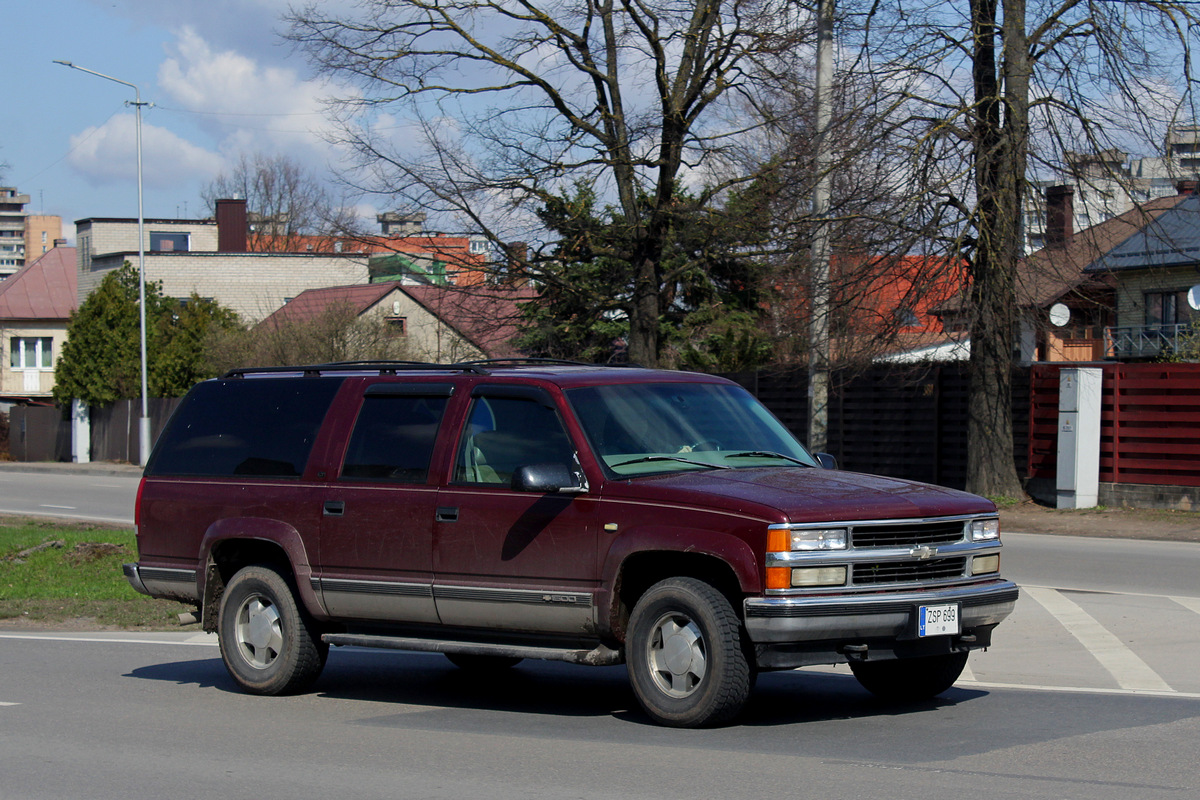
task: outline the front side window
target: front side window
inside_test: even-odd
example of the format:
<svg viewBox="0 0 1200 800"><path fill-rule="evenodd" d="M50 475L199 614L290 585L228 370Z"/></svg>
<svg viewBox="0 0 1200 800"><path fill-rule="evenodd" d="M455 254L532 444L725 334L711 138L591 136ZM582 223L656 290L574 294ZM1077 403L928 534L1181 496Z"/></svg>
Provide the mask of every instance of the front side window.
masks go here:
<svg viewBox="0 0 1200 800"><path fill-rule="evenodd" d="M715 468L817 466L815 461L795 438L763 405L741 387L725 384L699 383L663 383L659 384L619 384L570 389L566 394L599 460L614 475L622 476Z"/></svg>
<svg viewBox="0 0 1200 800"><path fill-rule="evenodd" d="M31 370L38 369L47 370L53 368L53 341L51 337L13 337L10 341L10 368L17 370Z"/></svg>
<svg viewBox="0 0 1200 800"><path fill-rule="evenodd" d="M504 485L509 485L513 474L519 467L544 464L559 464L574 466L576 460L574 449L556 410L537 400L520 397L483 397L474 399L468 424L459 447L455 473L456 482Z"/></svg>
<svg viewBox="0 0 1200 800"><path fill-rule="evenodd" d="M366 395L351 436L341 475L342 480L408 483L425 483L438 431L449 397Z"/></svg>

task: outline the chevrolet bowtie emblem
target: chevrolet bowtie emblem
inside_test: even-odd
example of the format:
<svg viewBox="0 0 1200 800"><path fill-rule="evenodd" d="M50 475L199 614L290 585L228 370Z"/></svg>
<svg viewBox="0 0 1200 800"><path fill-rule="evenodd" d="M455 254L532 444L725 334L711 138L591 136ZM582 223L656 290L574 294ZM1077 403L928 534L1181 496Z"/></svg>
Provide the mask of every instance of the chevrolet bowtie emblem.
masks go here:
<svg viewBox="0 0 1200 800"><path fill-rule="evenodd" d="M938 548L927 546L919 546L911 548L910 555L920 560L927 560L938 554Z"/></svg>

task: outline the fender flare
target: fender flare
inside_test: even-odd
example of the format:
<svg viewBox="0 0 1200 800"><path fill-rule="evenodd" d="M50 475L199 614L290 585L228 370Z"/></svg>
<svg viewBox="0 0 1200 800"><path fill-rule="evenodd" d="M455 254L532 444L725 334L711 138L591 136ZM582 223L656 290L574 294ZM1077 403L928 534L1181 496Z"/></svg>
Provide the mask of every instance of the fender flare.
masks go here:
<svg viewBox="0 0 1200 800"><path fill-rule="evenodd" d="M254 517L231 517L219 520L210 525L201 541L199 562L202 567L197 576L199 595L202 599L202 612L206 631L211 618L214 625L222 587L211 586L211 578L217 574L213 551L227 541L268 543L277 547L284 553L293 576L299 600L310 614L316 619L329 619L319 594L312 587L312 568L303 539L298 531L290 525L275 519Z"/></svg>

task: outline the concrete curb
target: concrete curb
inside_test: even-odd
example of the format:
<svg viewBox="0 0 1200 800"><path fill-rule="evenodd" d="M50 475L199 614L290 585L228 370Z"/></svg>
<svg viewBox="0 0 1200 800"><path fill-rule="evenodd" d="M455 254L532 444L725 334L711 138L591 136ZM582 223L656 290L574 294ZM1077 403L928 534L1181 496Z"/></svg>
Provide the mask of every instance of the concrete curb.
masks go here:
<svg viewBox="0 0 1200 800"><path fill-rule="evenodd" d="M134 477L142 475L142 468L136 465L105 462L88 463L60 462L0 462L0 472L38 473Z"/></svg>

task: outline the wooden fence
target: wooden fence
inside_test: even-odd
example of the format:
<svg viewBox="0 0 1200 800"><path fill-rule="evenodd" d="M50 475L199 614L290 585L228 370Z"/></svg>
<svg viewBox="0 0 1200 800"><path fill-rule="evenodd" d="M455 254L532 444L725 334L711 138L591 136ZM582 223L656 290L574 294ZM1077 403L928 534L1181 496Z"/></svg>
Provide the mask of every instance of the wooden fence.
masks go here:
<svg viewBox="0 0 1200 800"><path fill-rule="evenodd" d="M1100 482L1174 486L1200 486L1200 364L1104 364L1086 364L1103 370L1100 458ZM1030 430L1028 446L1029 478L1055 478L1057 454L1059 370L1067 365L1043 364L1032 368L1030 400Z"/></svg>
<svg viewBox="0 0 1200 800"><path fill-rule="evenodd" d="M73 460L71 424L69 417L62 408L41 406L14 406L9 413L9 435L8 452L14 460L27 462L48 461L68 462ZM140 456L140 400L123 400L110 406L90 408L90 454L93 461L138 463ZM156 439L180 400L155 398L148 401L152 439Z"/></svg>
<svg viewBox="0 0 1200 800"><path fill-rule="evenodd" d="M843 469L922 481L957 488L965 487L967 467L966 436L968 405L967 364L951 363L908 367L878 367L862 373L836 373L832 376L827 450L837 457ZM726 374L752 392L802 441L807 441L808 381L807 371L765 372ZM1027 450L1029 369L1016 369L1013 374L1014 460L1019 474L1024 474Z"/></svg>
<svg viewBox="0 0 1200 800"><path fill-rule="evenodd" d="M71 425L60 408L51 406L13 406L9 412L9 435L8 452L15 461L71 461Z"/></svg>

